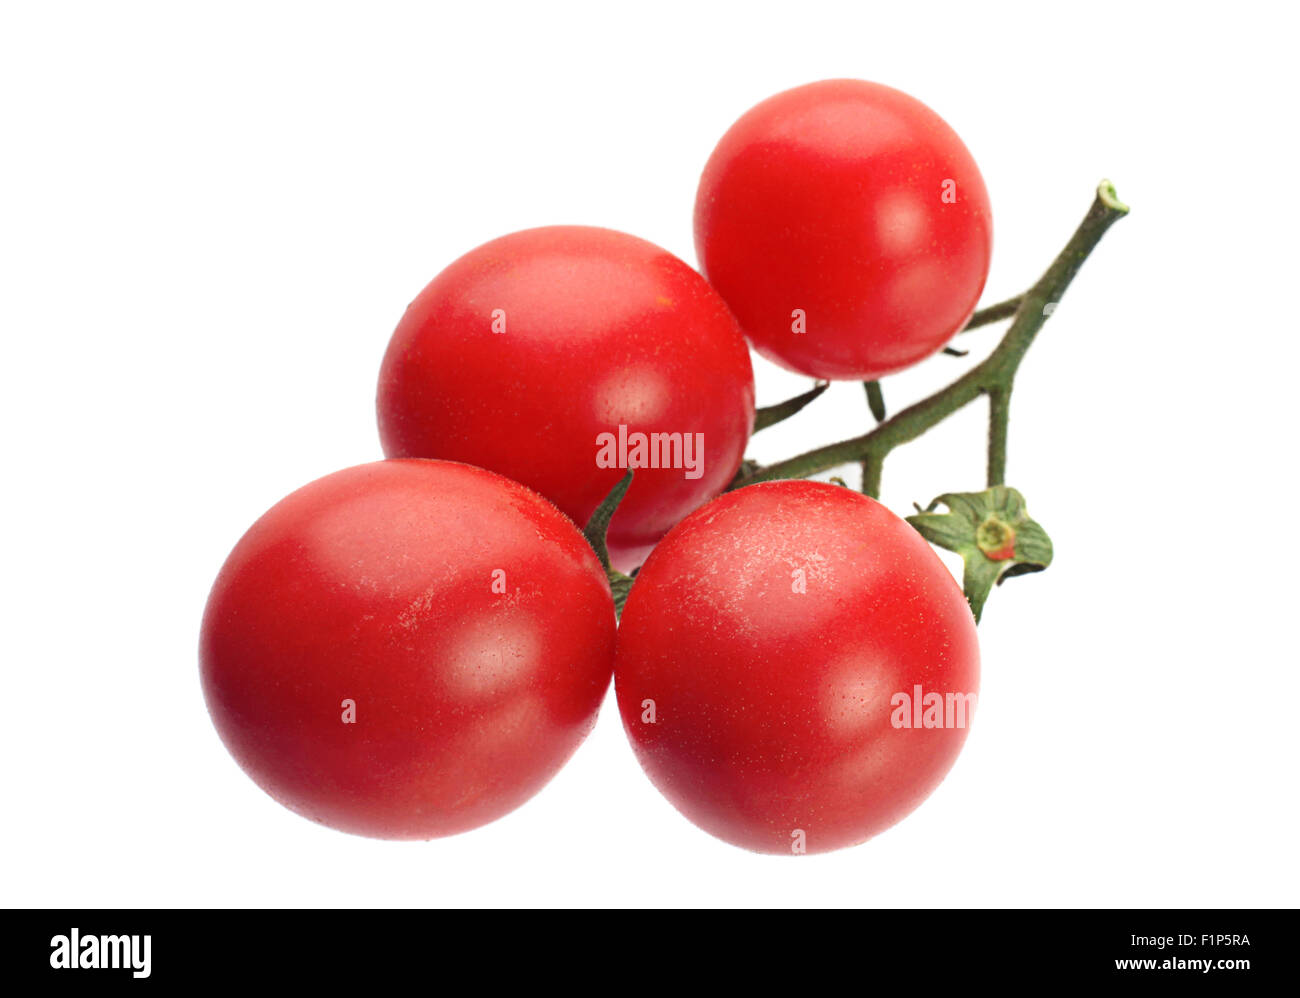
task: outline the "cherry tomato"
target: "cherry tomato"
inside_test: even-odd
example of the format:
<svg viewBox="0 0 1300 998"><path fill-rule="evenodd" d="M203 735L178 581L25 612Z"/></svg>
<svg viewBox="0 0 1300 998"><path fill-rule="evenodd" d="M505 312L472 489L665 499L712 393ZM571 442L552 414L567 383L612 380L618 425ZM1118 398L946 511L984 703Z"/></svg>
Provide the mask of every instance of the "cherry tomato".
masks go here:
<svg viewBox="0 0 1300 998"><path fill-rule="evenodd" d="M611 230L586 227L548 227L518 232L485 244L452 263L423 290L399 322L382 364L377 403L381 441L389 457L430 457L464 461L499 472L542 493L581 526L638 457L646 459L610 526L608 541L614 565L630 571L671 526L726 487L739 466L754 419L753 373L743 335L721 298L685 263L649 242Z"/></svg>
<svg viewBox="0 0 1300 998"><path fill-rule="evenodd" d="M653 782L686 817L717 837L752 850L777 853L824 852L863 841L911 812L938 785L962 747L978 690L978 648L972 612L948 570L915 530L880 504L843 486L784 480L742 488L698 510L670 532L651 554L630 591L619 629L614 677L621 716L639 760Z"/></svg>
<svg viewBox="0 0 1300 998"><path fill-rule="evenodd" d="M722 138L703 172L695 206L695 241L704 273L734 311L754 347L766 357L794 371L826 379L874 379L909 366L940 349L962 327L975 308L988 273L991 250L991 212L984 183L972 157L954 131L924 104L892 88L857 80L830 80L795 88L764 101L742 116Z"/></svg>
<svg viewBox="0 0 1300 998"><path fill-rule="evenodd" d="M590 730L611 674L616 619L604 571L581 534L546 500L502 476L457 463L409 460L371 463L328 475L289 495L258 520L237 544L220 572L207 603L201 634L201 679L209 711L225 744L245 771L276 800L303 816L344 831L385 838L427 838L457 833L491 821L525 802L551 778Z"/></svg>

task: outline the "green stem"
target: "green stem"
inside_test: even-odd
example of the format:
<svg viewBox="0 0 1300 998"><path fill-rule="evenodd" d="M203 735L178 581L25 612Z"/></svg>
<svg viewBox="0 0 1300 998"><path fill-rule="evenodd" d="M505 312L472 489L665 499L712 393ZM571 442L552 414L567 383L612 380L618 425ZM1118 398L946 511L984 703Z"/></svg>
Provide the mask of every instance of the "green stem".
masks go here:
<svg viewBox="0 0 1300 998"><path fill-rule="evenodd" d="M883 460L877 460L871 455L861 463L863 493L878 499L880 494ZM869 410L878 424L885 421L887 414L880 381L874 380L863 383L867 398Z"/></svg>
<svg viewBox="0 0 1300 998"><path fill-rule="evenodd" d="M874 499L879 499L880 495L883 469L884 454L870 453L861 463L863 480L862 492Z"/></svg>
<svg viewBox="0 0 1300 998"><path fill-rule="evenodd" d="M817 382L813 388L797 396L774 405L757 408L755 416L754 433L787 419L800 411L826 391L830 382Z"/></svg>
<svg viewBox="0 0 1300 998"><path fill-rule="evenodd" d="M1009 411L1012 386L1009 382L1006 386L998 385L988 390L990 406L987 475L987 487L1005 484L1007 445L1009 422Z"/></svg>
<svg viewBox="0 0 1300 998"><path fill-rule="evenodd" d="M960 331L964 333L1014 316L1026 296L1022 294L976 311Z"/></svg>
<svg viewBox="0 0 1300 998"><path fill-rule="evenodd" d="M591 516L582 532L593 549L605 572L611 591L617 616L620 616L634 579L618 571L611 566L607 546L607 533L610 522L631 485L635 472L629 468L624 477L614 486Z"/></svg>
<svg viewBox="0 0 1300 998"><path fill-rule="evenodd" d="M866 381L864 385L870 411L877 423L885 421L887 413L882 391L879 381Z"/></svg>
<svg viewBox="0 0 1300 998"><path fill-rule="evenodd" d="M767 480L808 477L843 464L871 460L882 462L889 451L919 436L978 397L1002 389L1008 397L1018 366L1038 333L1082 265L1110 226L1129 212L1107 180L1099 185L1093 204L1067 244L1040 279L1021 299L1010 327L990 356L944 389L899 412L866 434L821 447L764 468L760 468L731 484L732 489ZM1009 307L1009 303L1000 303L985 312ZM991 453L990 470L995 470ZM1004 449L1000 461L1005 463Z"/></svg>

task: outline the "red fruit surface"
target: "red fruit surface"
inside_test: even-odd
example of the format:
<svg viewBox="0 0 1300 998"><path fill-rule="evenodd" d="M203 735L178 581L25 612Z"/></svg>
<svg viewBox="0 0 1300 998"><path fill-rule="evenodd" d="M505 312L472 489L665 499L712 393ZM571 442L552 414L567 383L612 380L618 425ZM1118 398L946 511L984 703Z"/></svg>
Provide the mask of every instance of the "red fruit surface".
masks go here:
<svg viewBox="0 0 1300 998"><path fill-rule="evenodd" d="M920 804L948 772L966 738L967 727L896 727L898 694L967 695L978 693L979 658L974 619L958 585L929 546L910 525L870 498L842 487L802 480L751 485L726 495L688 517L656 547L631 588L619 629L614 680L623 723L643 768L662 793L691 821L727 842L766 853L823 852L861 842L898 821ZM954 709L950 720L970 725L971 700L963 717Z"/></svg>
<svg viewBox="0 0 1300 998"><path fill-rule="evenodd" d="M764 356L792 370L819 378L872 380L914 364L940 349L965 323L977 305L990 265L992 229L988 196L977 165L955 132L924 104L890 87L857 80L829 80L792 89L762 102L740 118L722 138L703 171L695 207L695 244L703 272L731 307L753 345ZM804 332L797 332L796 311L801 312Z"/></svg>
<svg viewBox="0 0 1300 998"><path fill-rule="evenodd" d="M529 799L551 778L589 732L610 678L616 624L609 587L595 554L570 522L540 496L496 474L455 463L412 460L379 462L350 468L314 481L273 506L239 541L216 578L203 618L200 655L202 686L211 717L228 749L249 775L276 800L301 815L346 832L388 838L431 838L471 829L505 814ZM356 723L344 723L347 700L354 705Z"/></svg>

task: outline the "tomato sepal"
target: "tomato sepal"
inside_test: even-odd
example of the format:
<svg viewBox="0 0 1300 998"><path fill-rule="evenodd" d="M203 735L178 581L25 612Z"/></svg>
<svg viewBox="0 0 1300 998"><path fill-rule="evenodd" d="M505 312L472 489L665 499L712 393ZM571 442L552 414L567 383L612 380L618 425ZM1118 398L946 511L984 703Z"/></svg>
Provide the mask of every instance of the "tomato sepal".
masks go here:
<svg viewBox="0 0 1300 998"><path fill-rule="evenodd" d="M931 543L960 555L964 564L963 590L978 623L987 598L993 587L1012 577L1044 570L1051 562L1053 555L1052 543L1046 531L1027 514L1024 497L1015 488L996 486L979 493L949 493L938 496L924 509L905 519ZM941 505L947 507L947 513L935 512Z"/></svg>

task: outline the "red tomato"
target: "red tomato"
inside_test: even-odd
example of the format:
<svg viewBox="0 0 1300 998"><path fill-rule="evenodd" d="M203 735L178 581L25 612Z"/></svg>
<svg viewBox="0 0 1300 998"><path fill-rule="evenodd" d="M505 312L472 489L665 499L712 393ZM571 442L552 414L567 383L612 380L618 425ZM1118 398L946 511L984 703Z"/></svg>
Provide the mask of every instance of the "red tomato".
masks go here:
<svg viewBox="0 0 1300 998"><path fill-rule="evenodd" d="M695 241L704 273L729 304L757 351L786 368L819 378L871 380L914 364L939 349L962 327L975 308L988 273L991 250L991 212L984 183L972 157L954 131L925 105L891 87L855 80L829 80L783 92L750 109L722 138L702 174L695 209Z"/></svg>
<svg viewBox="0 0 1300 998"><path fill-rule="evenodd" d="M752 371L744 337L721 299L695 271L671 254L639 238L597 227L549 227L518 232L487 243L455 261L425 288L399 322L381 368L377 405L381 439L387 456L457 459L496 471L541 492L581 526L636 459L639 434L675 434L656 443L657 468L647 446L641 453L647 459L612 522L607 539L615 566L629 572L673 524L724 489L739 467L755 415Z"/></svg>
<svg viewBox="0 0 1300 998"><path fill-rule="evenodd" d="M456 833L487 823L525 802L548 781L589 732L611 674L615 624L612 600L603 571L589 546L570 522L540 496L500 476L461 464L415 460L369 463L324 477L289 495L258 520L236 545L216 580L203 618L200 673L209 711L226 746L249 775L276 800L305 817L344 831L386 838L428 838Z"/></svg>
<svg viewBox="0 0 1300 998"><path fill-rule="evenodd" d="M654 549L632 588L619 627L614 679L623 723L643 767L660 790L689 820L728 842L765 853L819 852L859 843L904 817L932 791L953 763L964 741L978 687L978 648L972 612L946 567L914 529L872 499L843 487L802 481L781 481L742 488L691 514ZM942 698L938 714L931 694Z"/></svg>

